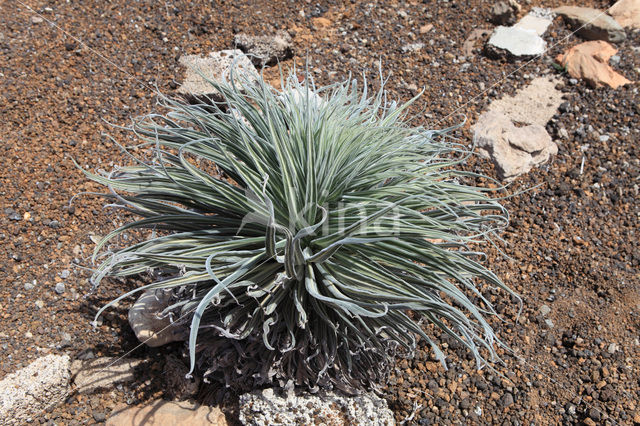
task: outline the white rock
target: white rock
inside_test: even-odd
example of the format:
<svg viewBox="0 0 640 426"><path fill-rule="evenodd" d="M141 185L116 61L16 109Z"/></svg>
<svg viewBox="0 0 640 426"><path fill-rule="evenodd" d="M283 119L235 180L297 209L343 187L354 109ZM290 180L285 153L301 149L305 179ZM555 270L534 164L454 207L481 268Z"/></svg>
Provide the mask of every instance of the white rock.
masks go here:
<svg viewBox="0 0 640 426"><path fill-rule="evenodd" d="M488 53L493 56L503 56L505 55L515 57L529 57L544 54L546 47L546 42L537 34L535 30L513 27L497 26L491 36L486 47Z"/></svg>
<svg viewBox="0 0 640 426"><path fill-rule="evenodd" d="M186 68L186 76L182 85L178 88L178 92L184 95L196 97L207 96L216 98L220 96L217 90L213 88L207 80L219 82L230 82L231 71L233 73L234 81L238 83L238 76L240 75L254 82L258 75L256 68L248 57L241 50L235 50L225 50L212 52L204 58L198 55L186 55L181 57L178 62Z"/></svg>
<svg viewBox="0 0 640 426"><path fill-rule="evenodd" d="M523 127L516 127L512 121L505 115L492 110L481 115L478 121L473 127L475 143L481 156L491 159L495 164L500 178L508 181L531 170L533 167L547 162L551 156L557 153L557 145L552 142L551 138L544 127L538 124L530 124Z"/></svg>
<svg viewBox="0 0 640 426"><path fill-rule="evenodd" d="M37 359L24 368L6 376L0 383L0 418L4 424L24 424L33 420L44 413L44 411L63 402L69 391L70 369L70 360L68 355L55 355L51 354Z"/></svg>
<svg viewBox="0 0 640 426"><path fill-rule="evenodd" d="M270 389L266 389L262 391L255 391L240 396L240 420L241 424L259 426L277 424L298 424L309 425L313 424L336 425L394 425L395 421L392 413L387 406L386 401L372 394L364 394L356 396L347 396L328 391L321 390L316 394L311 394L304 392L285 391Z"/></svg>
<svg viewBox="0 0 640 426"><path fill-rule="evenodd" d="M88 394L100 389L108 389L117 383L129 382L135 380L135 368L143 362L142 360L130 359L125 358L121 359L113 357L103 357L87 360L75 360L71 365L71 371L74 378L74 384L78 393Z"/></svg>
<svg viewBox="0 0 640 426"><path fill-rule="evenodd" d="M513 26L521 29L531 30L535 31L537 35L541 36L545 33L547 29L552 23L552 19L543 18L530 13L526 15L519 21Z"/></svg>
<svg viewBox="0 0 640 426"><path fill-rule="evenodd" d="M160 313L168 306L170 294L161 290L157 291L152 289L144 292L137 300L133 306L129 311L128 318L130 325L139 341L151 347L156 347L177 341L185 341L188 337L188 329L186 326L173 324L169 316L161 317Z"/></svg>

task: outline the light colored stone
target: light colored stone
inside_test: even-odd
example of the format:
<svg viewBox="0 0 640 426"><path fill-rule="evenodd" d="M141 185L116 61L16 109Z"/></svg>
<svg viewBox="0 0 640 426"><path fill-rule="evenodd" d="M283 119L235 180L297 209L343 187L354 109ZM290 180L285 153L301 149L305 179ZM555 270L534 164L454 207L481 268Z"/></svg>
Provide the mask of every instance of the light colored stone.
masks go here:
<svg viewBox="0 0 640 426"><path fill-rule="evenodd" d="M286 424L310 425L314 424L333 425L395 425L394 417L385 400L371 394L363 394L355 396L346 396L333 392L320 390L316 395L301 391L265 389L245 394L240 396L240 421L245 425L261 426L265 425Z"/></svg>
<svg viewBox="0 0 640 426"><path fill-rule="evenodd" d="M139 341L151 347L158 347L176 341L184 341L188 338L189 332L188 327L182 324L173 324L170 316L162 316L161 313L169 304L170 293L160 290L151 289L144 292L137 300L128 313L128 318L130 325Z"/></svg>
<svg viewBox="0 0 640 426"><path fill-rule="evenodd" d="M485 48L487 52L490 56L499 57L506 56L512 58L526 58L543 54L546 48L546 42L537 34L535 30L512 27L497 26L493 32Z"/></svg>
<svg viewBox="0 0 640 426"><path fill-rule="evenodd" d="M535 31L536 35L542 36L546 31L551 24L552 23L552 19L541 17L535 15L530 13L526 15L519 21L513 26L521 29L531 30Z"/></svg>
<svg viewBox="0 0 640 426"><path fill-rule="evenodd" d="M432 24L427 24L420 27L419 32L421 34L426 34L435 26Z"/></svg>
<svg viewBox="0 0 640 426"><path fill-rule="evenodd" d="M541 305L539 309L541 314L544 316L548 315L551 311L551 308L547 305Z"/></svg>
<svg viewBox="0 0 640 426"><path fill-rule="evenodd" d="M474 141L479 153L482 157L491 159L495 165L500 179L508 181L531 170L535 166L541 165L549 160L551 156L557 153L557 145L552 142L551 138L544 127L538 124L530 124L523 127L516 127L512 121L506 115L493 111L488 111L480 116L478 122L473 126L474 136Z"/></svg>
<svg viewBox="0 0 640 426"><path fill-rule="evenodd" d="M8 375L0 383L0 418L4 424L23 424L31 422L44 413L44 411L63 402L69 391L70 369L70 360L68 355L55 355L51 354L37 359L26 367Z"/></svg>
<svg viewBox="0 0 640 426"><path fill-rule="evenodd" d="M555 12L551 9L542 7L532 7L528 14L537 17L542 18L553 21L554 20L556 16Z"/></svg>
<svg viewBox="0 0 640 426"><path fill-rule="evenodd" d="M562 65L572 77L582 79L588 82L591 86L596 87L607 85L615 89L631 82L622 75L613 70L608 64L609 59L618 51L610 44L604 41L591 41L582 43L571 48L565 53L557 56L556 61Z"/></svg>
<svg viewBox="0 0 640 426"><path fill-rule="evenodd" d="M233 71L234 82L238 82L237 78L240 74L251 81L255 81L258 75L257 71L249 58L241 50L223 50L221 51L211 52L208 56L204 57L197 55L187 55L180 57L179 63L186 68L186 75L183 83L178 89L178 93L189 96L196 97L206 96L216 98L220 97L218 92L207 80L218 82L229 82Z"/></svg>
<svg viewBox="0 0 640 426"><path fill-rule="evenodd" d="M559 81L555 79L547 77L538 77L533 80L524 88L520 90L513 96L506 96L498 100L493 101L489 107L489 111L494 111L505 115L515 123L520 124L537 124L541 126L546 126L547 122L555 115L560 105L563 101L563 94L555 88Z"/></svg>
<svg viewBox="0 0 640 426"><path fill-rule="evenodd" d="M403 46L402 47L402 52L405 53L416 52L421 50L425 47L424 43L410 43L412 44L407 44Z"/></svg>
<svg viewBox="0 0 640 426"><path fill-rule="evenodd" d="M626 37L624 30L616 20L599 10L591 8L574 6L563 6L558 8L554 9L555 13L563 17L564 21L580 36L588 40L602 40L614 43L618 43L624 41Z"/></svg>
<svg viewBox="0 0 640 426"><path fill-rule="evenodd" d="M513 96L506 96L491 103L487 112L480 116L477 124L473 127L474 139L480 155L493 161L496 166L500 178L507 181L527 172L533 168L548 161L552 155L557 154L557 147L552 141L545 128L546 124L556 113L558 108L563 101L561 92L556 89L557 80L547 77L537 77L527 86L519 91Z"/></svg>
<svg viewBox="0 0 640 426"><path fill-rule="evenodd" d="M640 29L640 0L619 0L607 11L622 27Z"/></svg>
<svg viewBox="0 0 640 426"><path fill-rule="evenodd" d="M71 365L71 371L74 378L74 384L78 393L88 394L100 389L108 389L118 383L129 382L135 380L135 368L141 364L144 360L128 359L126 358L120 359L113 357L103 357L87 360L75 360Z"/></svg>
<svg viewBox="0 0 640 426"><path fill-rule="evenodd" d="M293 48L291 36L285 31L278 31L275 35L257 36L253 36L246 34L239 34L234 37L234 44L249 56L254 65L261 67L274 65L292 56L293 52Z"/></svg>
<svg viewBox="0 0 640 426"><path fill-rule="evenodd" d="M201 405L186 401L178 402L160 400L156 400L151 403L143 407L131 407L123 406L115 408L106 422L106 426L164 426L168 425L175 426L226 426L227 422L225 416L219 408Z"/></svg>

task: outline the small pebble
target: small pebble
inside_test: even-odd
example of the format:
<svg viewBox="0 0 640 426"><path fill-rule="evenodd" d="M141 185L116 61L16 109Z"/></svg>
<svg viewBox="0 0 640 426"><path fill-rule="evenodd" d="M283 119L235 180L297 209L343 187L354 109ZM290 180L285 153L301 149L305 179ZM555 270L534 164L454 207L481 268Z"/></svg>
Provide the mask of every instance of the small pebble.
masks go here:
<svg viewBox="0 0 640 426"><path fill-rule="evenodd" d="M24 288L27 292L28 291L32 290L35 286L33 283L29 282L28 282L24 284Z"/></svg>
<svg viewBox="0 0 640 426"><path fill-rule="evenodd" d="M560 137L562 139L569 139L569 135L567 131L564 127L560 127L558 130L558 137Z"/></svg>
<svg viewBox="0 0 640 426"><path fill-rule="evenodd" d="M594 407L589 410L589 417L596 422L598 422L600 421L602 416L600 410Z"/></svg>
<svg viewBox="0 0 640 426"><path fill-rule="evenodd" d="M64 332L61 336L62 338L62 340L59 346L62 348L67 347L71 345L72 337L69 333Z"/></svg>
<svg viewBox="0 0 640 426"><path fill-rule="evenodd" d="M501 399L500 401L502 406L506 408L507 407L508 407L514 403L513 395L510 393L506 393Z"/></svg>
<svg viewBox="0 0 640 426"><path fill-rule="evenodd" d="M564 102L559 105L559 111L563 113L571 112L569 111L571 110L569 102Z"/></svg>
<svg viewBox="0 0 640 426"><path fill-rule="evenodd" d="M465 410L469 409L471 404L469 398L467 397L463 399L462 399L459 405L460 408Z"/></svg>
<svg viewBox="0 0 640 426"><path fill-rule="evenodd" d="M65 291L65 284L61 282L59 283L57 283L55 287L55 292L58 294L63 294Z"/></svg>
<svg viewBox="0 0 640 426"><path fill-rule="evenodd" d="M44 302L41 300L37 300L35 303L35 304L38 309L42 309L44 306Z"/></svg>
<svg viewBox="0 0 640 426"><path fill-rule="evenodd" d="M540 313L544 316L548 315L551 311L551 308L547 305L542 305L539 310L540 310Z"/></svg>

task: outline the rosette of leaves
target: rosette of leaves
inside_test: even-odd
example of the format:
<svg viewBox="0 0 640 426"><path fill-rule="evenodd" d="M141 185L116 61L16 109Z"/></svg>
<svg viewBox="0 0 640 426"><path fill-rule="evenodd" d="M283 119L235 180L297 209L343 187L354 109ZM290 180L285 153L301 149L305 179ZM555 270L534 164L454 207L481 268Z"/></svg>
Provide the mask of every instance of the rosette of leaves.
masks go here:
<svg viewBox="0 0 640 426"><path fill-rule="evenodd" d="M163 98L166 113L146 116L131 127L152 158L143 160L131 155L133 165L89 177L109 188L112 205L133 213L135 219L107 235L95 250L104 257L93 278L96 284L106 276L126 277L152 271L155 281L126 293L100 310L99 314L113 303L144 290L170 292L172 302L164 312L176 323L190 326L188 349L191 367L206 377L226 380L228 386L244 388L277 381L310 387L335 386L351 393L383 381L398 348L408 356L416 349L416 338L426 339L440 359L445 360L433 336L423 331L429 322L468 348L480 364L496 357L496 346L501 345L485 317L496 314L479 289L483 285L510 291L497 276L480 264L483 255L469 246L485 241L507 224L507 212L486 189L462 183L476 175L455 168L468 152L446 135L449 129L437 131L407 125L407 104L389 103L382 88L371 96L353 80L318 88L307 78L301 83L294 72L277 91L258 77L233 77L230 82L209 82L224 101L196 105ZM146 236L124 247L110 240L135 230L149 230Z"/></svg>

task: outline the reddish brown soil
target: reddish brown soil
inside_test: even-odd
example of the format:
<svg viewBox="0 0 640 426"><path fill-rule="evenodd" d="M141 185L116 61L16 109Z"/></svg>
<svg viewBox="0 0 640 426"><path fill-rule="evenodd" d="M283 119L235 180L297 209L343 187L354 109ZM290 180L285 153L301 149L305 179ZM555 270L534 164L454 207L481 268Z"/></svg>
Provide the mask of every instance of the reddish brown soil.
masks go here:
<svg viewBox="0 0 640 426"><path fill-rule="evenodd" d="M538 75L555 72L549 58L580 40L572 37L548 56L519 69L523 65L485 59L477 49L461 71L462 43L474 28L492 28L488 21L491 2L476 0L346 2L132 1L84 1L4 0L0 2L0 146L3 158L0 170L0 272L0 378L48 352L77 356L124 355L150 359L137 382L94 396L75 396L38 420L66 424L94 423L119 403L139 403L163 395L163 353L180 350L180 344L160 349L139 348L126 320L126 304L111 311L95 331L89 324L98 308L134 283L111 280L92 293L88 279L93 240L127 219L110 214L95 197L83 196L68 204L73 194L100 189L88 182L72 161L87 169L109 169L126 161L104 132L127 144L131 137L104 122L122 125L154 108L154 88L171 95L182 77L177 57L231 47L234 33L262 34L285 28L294 36L295 58L282 64L304 66L306 59L318 83L327 83L365 72L375 76L381 59L391 96L406 101L424 86L427 91L416 105L416 123L438 128L459 122L463 113L471 124L492 99L513 92ZM413 360L402 360L384 393L399 421L413 414L413 423L576 424L584 422L631 424L640 421L640 289L638 249L640 104L637 83L618 89L591 89L562 75L567 104L546 127L555 138L562 127L570 137L559 141L559 152L553 162L517 180L513 189L540 187L505 201L513 217L502 248L513 260L506 259L489 246L491 267L524 298L524 311L516 321L516 306L502 294L490 293L505 321L494 326L523 361L504 353L506 365L498 368L503 377L485 370L478 372L462 350L446 340L450 369L446 372L422 349ZM638 32L630 33L620 46L618 70L631 80L639 78ZM546 40L552 45L569 33L557 19ZM465 167L490 174L494 172L485 161L473 160ZM402 53L403 44L425 42L420 52ZM463 141L470 141L469 124L455 134ZM532 5L556 6L561 2L533 0ZM45 19L37 24L27 5ZM552 310L545 318L539 312L544 303ZM273 67L265 73L274 82L278 72ZM58 282L66 284L63 295L54 290ZM587 1L585 5L604 8L606 3ZM432 23L431 31L421 35L420 27Z"/></svg>

